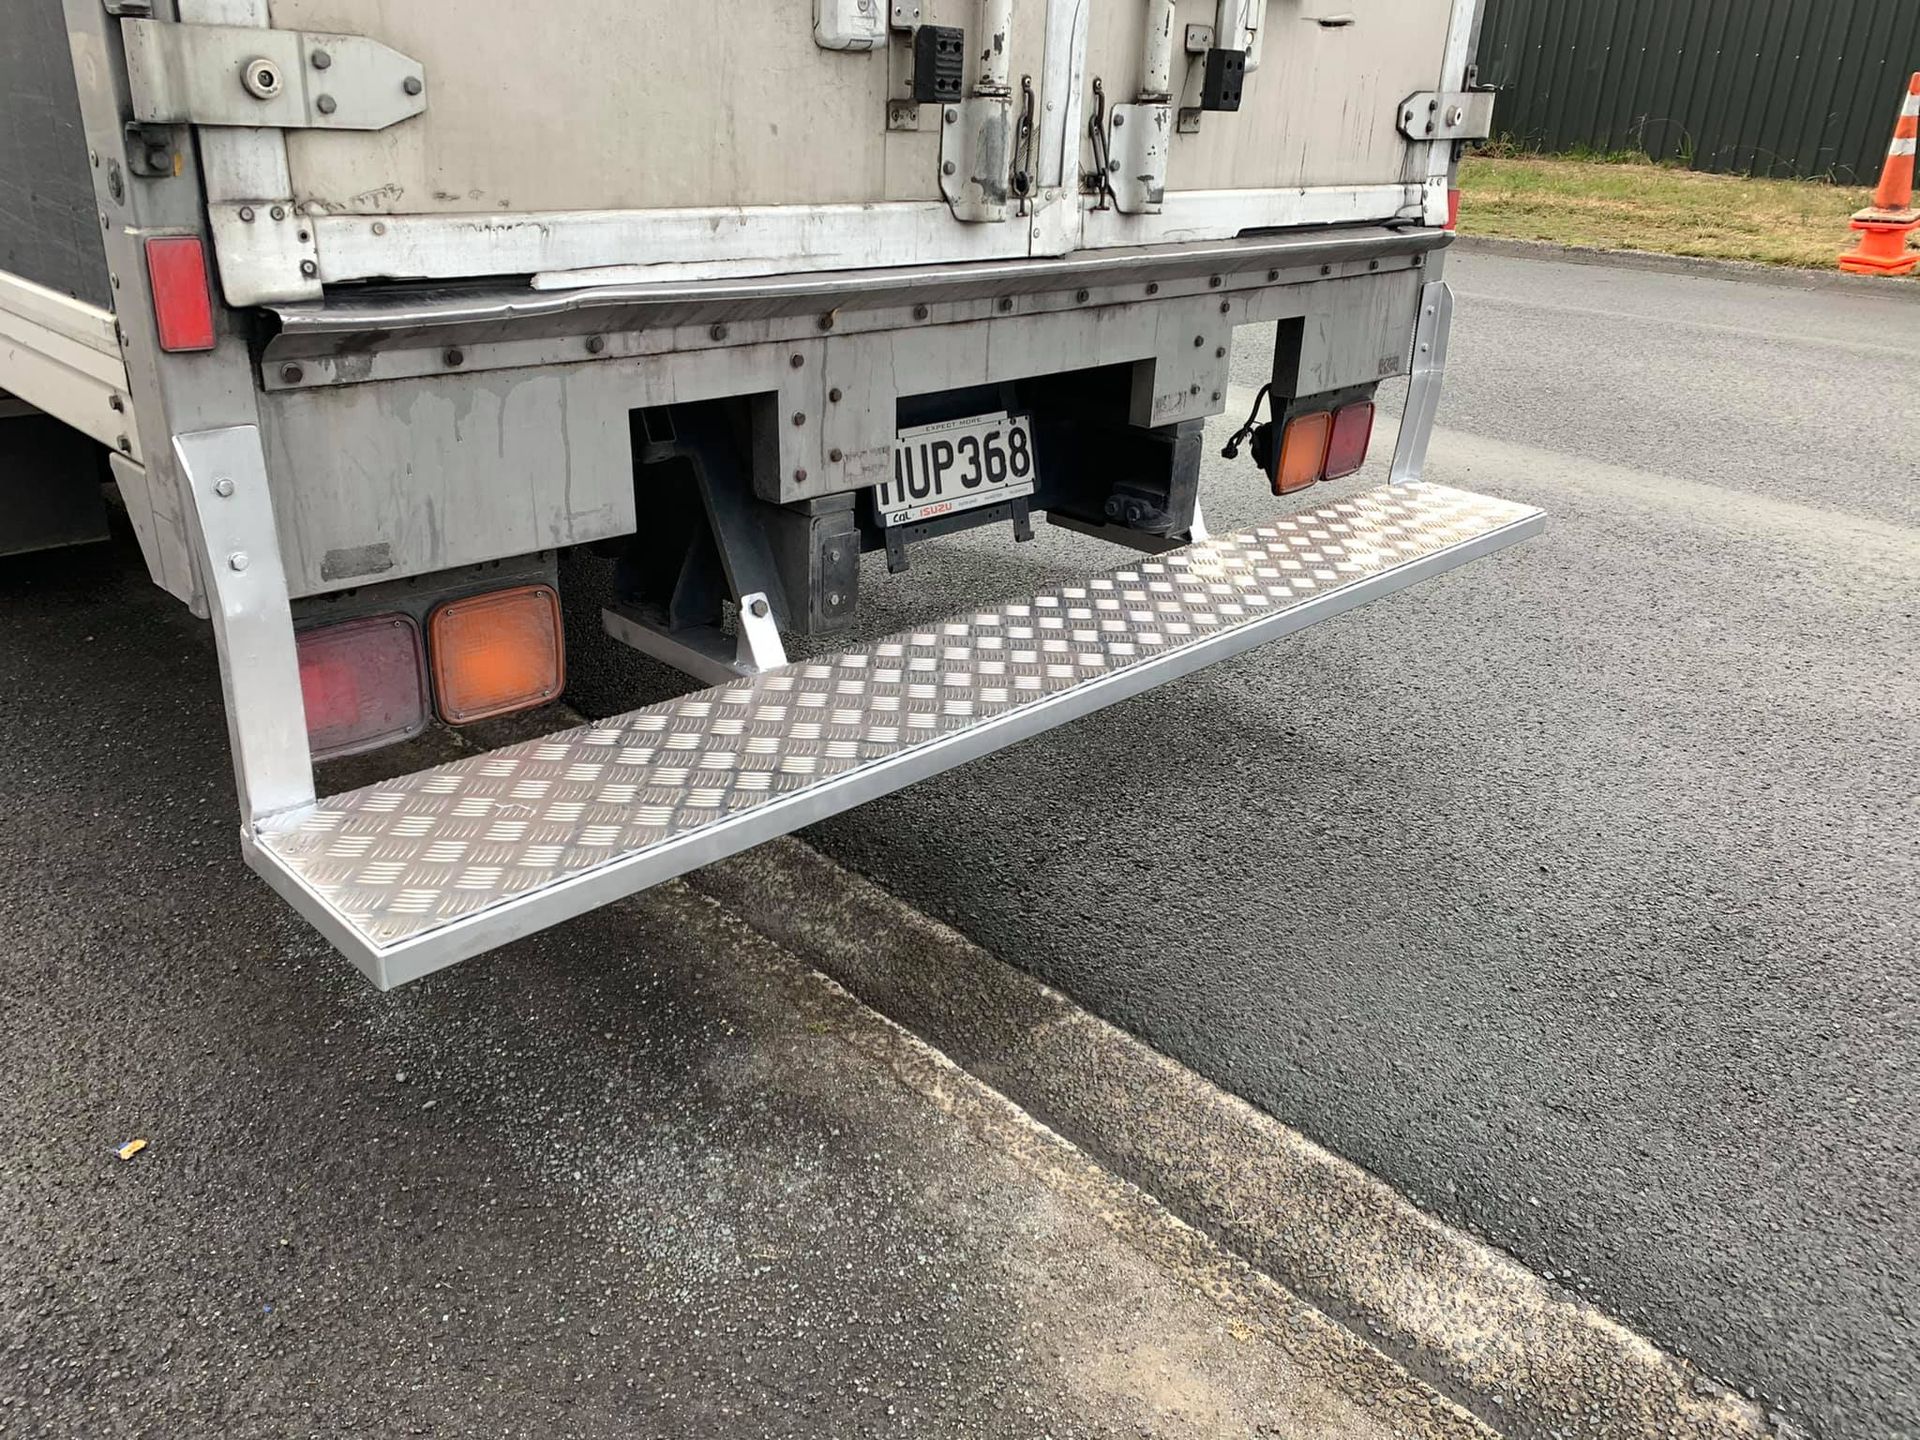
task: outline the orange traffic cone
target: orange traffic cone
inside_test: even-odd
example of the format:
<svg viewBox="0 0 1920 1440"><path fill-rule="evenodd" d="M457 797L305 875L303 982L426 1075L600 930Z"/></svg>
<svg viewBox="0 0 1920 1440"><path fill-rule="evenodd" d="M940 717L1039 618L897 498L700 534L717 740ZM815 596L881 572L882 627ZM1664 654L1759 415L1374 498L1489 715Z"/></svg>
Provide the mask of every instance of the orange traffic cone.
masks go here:
<svg viewBox="0 0 1920 1440"><path fill-rule="evenodd" d="M1912 77L1872 206L1854 215L1850 227L1861 235L1855 249L1838 257L1841 270L1862 274L1905 275L1920 266L1920 255L1908 251L1908 238L1920 225L1920 210L1912 206L1917 143L1920 139L1920 72Z"/></svg>

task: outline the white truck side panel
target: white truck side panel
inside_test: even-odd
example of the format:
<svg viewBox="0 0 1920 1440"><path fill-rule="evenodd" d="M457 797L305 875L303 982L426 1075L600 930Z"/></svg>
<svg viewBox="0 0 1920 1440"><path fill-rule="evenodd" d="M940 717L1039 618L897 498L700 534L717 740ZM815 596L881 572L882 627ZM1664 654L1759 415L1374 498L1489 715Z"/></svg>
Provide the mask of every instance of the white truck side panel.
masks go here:
<svg viewBox="0 0 1920 1440"><path fill-rule="evenodd" d="M108 311L6 272L0 272L0 389L136 460L140 454L139 436L127 403L129 387L114 316Z"/></svg>

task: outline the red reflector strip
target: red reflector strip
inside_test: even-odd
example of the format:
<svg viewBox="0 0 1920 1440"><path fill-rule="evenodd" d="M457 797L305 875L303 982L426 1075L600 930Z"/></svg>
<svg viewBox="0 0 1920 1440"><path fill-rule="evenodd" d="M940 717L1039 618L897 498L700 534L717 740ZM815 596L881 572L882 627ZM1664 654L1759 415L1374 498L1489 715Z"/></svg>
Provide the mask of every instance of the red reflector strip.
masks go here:
<svg viewBox="0 0 1920 1440"><path fill-rule="evenodd" d="M1330 480L1342 478L1360 470L1365 463L1376 409L1371 401L1360 401L1345 406L1335 414L1326 455L1324 478Z"/></svg>
<svg viewBox="0 0 1920 1440"><path fill-rule="evenodd" d="M210 351L215 345L213 314L202 240L197 236L148 237L145 246L159 345L164 352Z"/></svg>
<svg viewBox="0 0 1920 1440"><path fill-rule="evenodd" d="M1457 230L1461 207L1462 193L1459 188L1449 188L1447 195L1448 208L1445 228L1450 231Z"/></svg>
<svg viewBox="0 0 1920 1440"><path fill-rule="evenodd" d="M298 633L297 652L310 748L316 760L348 754L411 738L425 729L428 718L427 686L419 630L410 616L387 614L331 624Z"/></svg>

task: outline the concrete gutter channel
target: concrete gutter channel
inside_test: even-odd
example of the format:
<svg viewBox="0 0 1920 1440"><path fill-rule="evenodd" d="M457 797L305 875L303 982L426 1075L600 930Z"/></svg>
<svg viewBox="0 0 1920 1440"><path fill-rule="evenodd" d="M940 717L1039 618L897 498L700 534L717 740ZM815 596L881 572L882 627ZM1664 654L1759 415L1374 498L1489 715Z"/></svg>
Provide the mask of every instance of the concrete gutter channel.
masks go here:
<svg viewBox="0 0 1920 1440"><path fill-rule="evenodd" d="M939 1051L1111 1174L1102 1209L1123 1216L1132 1185L1276 1286L1267 1303L1333 1316L1357 1337L1355 1364L1376 1348L1494 1432L1516 1437L1759 1437L1802 1433L1501 1252L1425 1214L1391 1187L1116 1028L795 840L788 838L694 873L688 882L765 937ZM1244 1283L1227 1283L1218 1295L1250 1295ZM1421 1409L1437 1422L1451 1406Z"/></svg>

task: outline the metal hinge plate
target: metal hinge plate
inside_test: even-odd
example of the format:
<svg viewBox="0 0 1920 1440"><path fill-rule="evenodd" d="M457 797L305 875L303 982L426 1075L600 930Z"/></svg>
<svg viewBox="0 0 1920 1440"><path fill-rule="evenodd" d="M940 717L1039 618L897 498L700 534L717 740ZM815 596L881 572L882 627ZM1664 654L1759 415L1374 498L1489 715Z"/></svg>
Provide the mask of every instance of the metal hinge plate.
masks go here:
<svg viewBox="0 0 1920 1440"><path fill-rule="evenodd" d="M1109 133L1108 183L1116 208L1127 215L1160 213L1164 198L1168 155L1174 123L1173 106L1165 103L1142 103L1114 105Z"/></svg>
<svg viewBox="0 0 1920 1440"><path fill-rule="evenodd" d="M122 26L134 120L151 123L379 131L425 110L424 71L419 62L367 37L253 27L187 24L127 17Z"/></svg>
<svg viewBox="0 0 1920 1440"><path fill-rule="evenodd" d="M943 106L940 148L940 188L956 219L966 223L995 223L1007 219L1010 189L1012 107L1009 96L977 95Z"/></svg>
<svg viewBox="0 0 1920 1440"><path fill-rule="evenodd" d="M1457 141L1485 139L1491 136L1495 94L1491 89L1453 92L1419 92L1404 100L1399 108L1398 128L1408 139L1416 141Z"/></svg>

